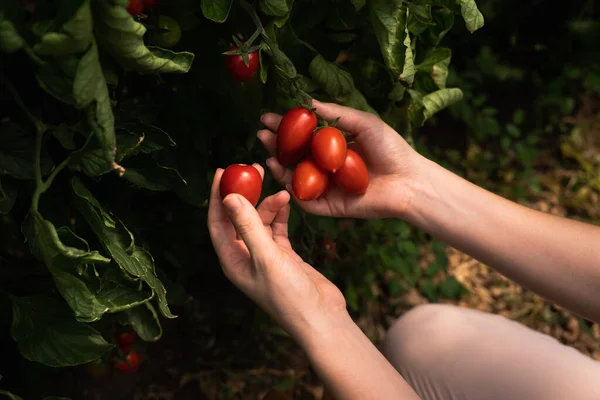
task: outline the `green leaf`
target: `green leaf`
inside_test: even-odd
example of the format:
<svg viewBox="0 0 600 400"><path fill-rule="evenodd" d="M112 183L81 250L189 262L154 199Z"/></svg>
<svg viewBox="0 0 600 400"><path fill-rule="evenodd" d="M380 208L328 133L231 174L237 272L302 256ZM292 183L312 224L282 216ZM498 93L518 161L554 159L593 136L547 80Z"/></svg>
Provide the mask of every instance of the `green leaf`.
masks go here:
<svg viewBox="0 0 600 400"><path fill-rule="evenodd" d="M444 7L445 8L437 8L432 11L432 17L435 24L434 26L430 26L427 31L429 34L429 39L433 47L437 46L441 40L445 35L452 27L454 23L454 13L450 10Z"/></svg>
<svg viewBox="0 0 600 400"><path fill-rule="evenodd" d="M139 142L139 146L136 146L140 152L148 154L153 152L170 148L176 146L176 144L170 136L163 130L153 125L142 122L139 118L135 118L125 122L119 122L117 125L120 131L122 129L135 136ZM118 145L117 154L120 154L120 147L127 145L128 141L123 138L121 144L119 144L119 136L117 137Z"/></svg>
<svg viewBox="0 0 600 400"><path fill-rule="evenodd" d="M91 12L90 1L85 0L68 21L63 24L58 32L51 32L45 33L34 47L34 51L42 55L50 55L57 56L75 54L85 51L93 40L93 24Z"/></svg>
<svg viewBox="0 0 600 400"><path fill-rule="evenodd" d="M441 295L447 298L456 300L460 298L464 294L468 293L467 289L459 282L454 277L450 276L440 284L439 289Z"/></svg>
<svg viewBox="0 0 600 400"><path fill-rule="evenodd" d="M4 390L0 390L0 395L2 395L9 399L10 400L22 400L22 398L13 394L9 392Z"/></svg>
<svg viewBox="0 0 600 400"><path fill-rule="evenodd" d="M142 305L131 309L126 312L126 315L131 325L141 339L147 342L156 342L162 337L162 328L159 321L158 316L153 306L149 302Z"/></svg>
<svg viewBox="0 0 600 400"><path fill-rule="evenodd" d="M325 91L329 95L338 100L342 100L353 93L354 87L353 79L349 73L339 67L334 63L326 61L321 55L317 55L311 62L308 69L311 76Z"/></svg>
<svg viewBox="0 0 600 400"><path fill-rule="evenodd" d="M436 287L432 279L430 278L426 278L421 281L419 285L420 290L426 295L431 302L437 302L438 299L436 291Z"/></svg>
<svg viewBox="0 0 600 400"><path fill-rule="evenodd" d="M99 60L98 51L94 41L87 51L80 56L64 56L55 58L59 67L48 64L38 70L36 77L41 87L57 99L84 111L87 123L94 133L100 144L97 160L105 170L121 169L114 161L115 157L116 140L114 126L114 117L107 87Z"/></svg>
<svg viewBox="0 0 600 400"><path fill-rule="evenodd" d="M13 315L11 331L11 336L17 343L22 356L31 361L35 361L53 367L62 367L83 364L98 358L113 347L95 330L87 324L75 321L71 313L66 306L51 298L40 296L30 297L13 297Z"/></svg>
<svg viewBox="0 0 600 400"><path fill-rule="evenodd" d="M70 150L76 150L77 146L76 147L74 136L78 132L75 128L64 123L62 123L55 128L51 131L52 135L56 138L65 149Z"/></svg>
<svg viewBox="0 0 600 400"><path fill-rule="evenodd" d="M406 17L406 7L403 7L403 0L370 0L368 3L370 20L378 40L384 60L387 66L397 78L401 74L404 61L404 54L406 50L404 49L405 29L407 24Z"/></svg>
<svg viewBox="0 0 600 400"><path fill-rule="evenodd" d="M43 261L52 275L58 290L74 312L77 319L81 321L90 322L100 319L106 310L105 306L99 302L84 282L76 276L79 264L108 263L110 259L103 257L96 251L92 251L66 246L61 241L58 233L53 224L46 220L35 210L31 210L23 222L22 231L28 242L32 254L38 259ZM63 228L61 233L73 235L67 228Z"/></svg>
<svg viewBox="0 0 600 400"><path fill-rule="evenodd" d="M187 184L176 169L163 166L159 164L154 160L150 158L141 159L136 157L134 166L128 165L125 173L122 177L139 187L155 191L164 191L173 190L179 186Z"/></svg>
<svg viewBox="0 0 600 400"><path fill-rule="evenodd" d="M345 106L354 108L359 110L366 111L378 115L377 111L370 106L364 96L359 90L355 88L350 95L342 101L340 103Z"/></svg>
<svg viewBox="0 0 600 400"><path fill-rule="evenodd" d="M403 42L404 46L406 47L405 52L404 63L401 75L400 75L399 79L404 82L410 87L414 83L415 68L413 56L409 31L407 22L405 28L405 32L406 36ZM408 17L409 13L408 8L406 12L408 22Z"/></svg>
<svg viewBox="0 0 600 400"><path fill-rule="evenodd" d="M263 57L263 52L262 47L259 51L259 56L260 76L260 80L264 85L267 81L268 70L268 66L265 59Z"/></svg>
<svg viewBox="0 0 600 400"><path fill-rule="evenodd" d="M288 5L286 0L260 0L259 4L261 12L266 15L271 16L280 17L288 15L291 10Z"/></svg>
<svg viewBox="0 0 600 400"><path fill-rule="evenodd" d="M351 0L351 1L354 6L356 10L357 11L358 11L363 8L366 4L366 0Z"/></svg>
<svg viewBox="0 0 600 400"><path fill-rule="evenodd" d="M461 100L463 96L462 91L457 88L452 88L448 89L441 89L427 95L423 97L423 104L425 109L423 113L425 120L426 120L439 111Z"/></svg>
<svg viewBox="0 0 600 400"><path fill-rule="evenodd" d="M143 25L136 22L123 5L116 5L108 1L94 1L93 6L96 37L102 47L108 52L127 70L150 73L186 73L191 67L194 57L193 53L185 52L176 52L156 47L145 47L143 39L146 29Z"/></svg>
<svg viewBox="0 0 600 400"><path fill-rule="evenodd" d="M15 52L19 50L26 44L24 40L18 33L13 23L9 21L4 19L0 19L0 50L8 54Z"/></svg>
<svg viewBox="0 0 600 400"><path fill-rule="evenodd" d="M172 318L176 317L170 311L166 299L166 291L162 283L156 276L154 261L148 252L142 248L135 246L133 236L129 230L124 226L122 222L108 214L84 185L79 178L75 177L72 180L72 186L75 196L75 201L79 210L97 236L100 242L119 266L131 275L138 278L147 283L157 296L160 311L165 317Z"/></svg>
<svg viewBox="0 0 600 400"><path fill-rule="evenodd" d="M202 13L206 18L219 23L225 22L228 16L233 0L202 0L201 3Z"/></svg>
<svg viewBox="0 0 600 400"><path fill-rule="evenodd" d="M16 187L11 184L4 183L0 182L0 215L9 213L14 205L16 199L17 191Z"/></svg>
<svg viewBox="0 0 600 400"><path fill-rule="evenodd" d="M451 50L448 48L436 48L430 52L422 63L417 66L417 70L428 73L439 89L444 89L446 85L446 81L448 76L448 67L450 63L452 54Z"/></svg>
<svg viewBox="0 0 600 400"><path fill-rule="evenodd" d="M19 125L9 120L0 121L0 174L7 174L19 179L34 179L34 166L33 162L34 156L34 132L27 133L21 129ZM46 152L41 154L41 165L42 175L47 175L53 168L52 161Z"/></svg>
<svg viewBox="0 0 600 400"><path fill-rule="evenodd" d="M457 3L460 4L461 9L461 13L466 25L467 29L472 33L484 25L484 18L482 14L477 7L475 0L456 0Z"/></svg>
<svg viewBox="0 0 600 400"><path fill-rule="evenodd" d="M421 23L428 25L435 25L435 22L433 20L431 12L431 5L427 4L417 4L409 2L408 1L407 6L410 11L410 14Z"/></svg>

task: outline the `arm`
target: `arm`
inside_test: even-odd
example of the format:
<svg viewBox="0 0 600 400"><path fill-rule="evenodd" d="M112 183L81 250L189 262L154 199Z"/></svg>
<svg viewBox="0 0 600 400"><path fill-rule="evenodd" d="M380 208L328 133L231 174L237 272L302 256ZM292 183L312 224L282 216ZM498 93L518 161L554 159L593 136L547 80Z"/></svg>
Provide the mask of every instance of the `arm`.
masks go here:
<svg viewBox="0 0 600 400"><path fill-rule="evenodd" d="M212 241L225 274L233 283L275 319L305 350L315 369L329 391L341 400L418 399L417 395L351 319L346 309L345 299L339 289L311 266L307 264L294 252L288 239L289 194L284 191L265 199L256 210L243 196L232 194L222 201L219 191L219 184L223 171L218 169L213 183L209 208L208 225ZM254 165L262 173L262 167Z"/></svg>
<svg viewBox="0 0 600 400"><path fill-rule="evenodd" d="M329 320L324 326L328 328L319 333L311 332L301 341L315 371L334 398L352 400L420 399L409 385L352 320L346 312L345 314L336 319Z"/></svg>
<svg viewBox="0 0 600 400"><path fill-rule="evenodd" d="M600 227L558 217L536 211L509 201L474 185L428 160L421 158L419 171L422 177L412 185L410 205L396 214L400 217L497 270L508 277L548 299L594 321L600 321Z"/></svg>

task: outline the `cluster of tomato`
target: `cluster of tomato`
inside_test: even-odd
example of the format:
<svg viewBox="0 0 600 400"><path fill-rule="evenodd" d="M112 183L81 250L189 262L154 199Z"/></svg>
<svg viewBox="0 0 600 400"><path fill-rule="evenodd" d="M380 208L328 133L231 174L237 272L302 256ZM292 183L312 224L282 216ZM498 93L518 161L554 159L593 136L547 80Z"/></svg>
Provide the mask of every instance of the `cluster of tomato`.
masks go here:
<svg viewBox="0 0 600 400"><path fill-rule="evenodd" d="M135 344L136 335L134 331L130 329L126 330L115 334L116 340L118 347L112 354L111 361L112 366L117 370L124 373L130 373L138 369L141 360L139 354L133 347L134 342Z"/></svg>
<svg viewBox="0 0 600 400"><path fill-rule="evenodd" d="M327 126L317 130L317 116L312 110L299 106L290 110L284 115L277 132L277 160L284 165L292 165L297 164L292 179L292 187L294 194L298 199L306 201L318 199L328 188L330 179L339 187L346 192L352 194L364 194L369 184L369 176L367 167L360 155L353 150L348 148L345 136L340 130L332 126Z"/></svg>
<svg viewBox="0 0 600 400"><path fill-rule="evenodd" d="M345 136L339 129L329 126L317 129L317 116L312 110L299 106L290 110L284 115L277 132L277 160L284 165L297 164L292 179L293 194L300 200L309 201L317 199L324 194L329 186L330 178L336 185L347 193L359 195L365 193L369 184L369 174L366 164L359 154L348 148ZM223 198L232 193L240 194L256 207L262 190L262 180L258 171L250 165L234 164L226 168L220 181L220 192Z"/></svg>

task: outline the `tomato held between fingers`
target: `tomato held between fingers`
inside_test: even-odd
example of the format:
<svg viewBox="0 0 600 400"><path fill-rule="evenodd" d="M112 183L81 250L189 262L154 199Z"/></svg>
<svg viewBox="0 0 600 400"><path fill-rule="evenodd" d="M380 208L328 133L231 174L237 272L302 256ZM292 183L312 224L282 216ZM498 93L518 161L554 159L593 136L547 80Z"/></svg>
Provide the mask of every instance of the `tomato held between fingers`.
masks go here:
<svg viewBox="0 0 600 400"><path fill-rule="evenodd" d="M248 53L248 65L245 64L242 55L237 54L233 55L226 55L226 65L229 75L235 80L243 83L255 76L259 68L259 56L258 51ZM239 49L237 46L232 46L230 51Z"/></svg>
<svg viewBox="0 0 600 400"><path fill-rule="evenodd" d="M259 201L262 189L262 179L260 174L257 169L250 165L238 164L233 164L226 168L221 178L220 185L220 193L223 199L230 194L235 193L244 196L249 202L255 206Z"/></svg>
<svg viewBox="0 0 600 400"><path fill-rule="evenodd" d="M130 373L136 370L139 366L141 360L138 352L134 349L127 349L120 354L116 354L113 360L113 364L114 368L121 372L126 373Z"/></svg>
<svg viewBox="0 0 600 400"><path fill-rule="evenodd" d="M150 44L165 48L170 48L176 45L179 41L181 37L181 29L177 21L169 16L161 15L158 19L158 27L149 33Z"/></svg>
<svg viewBox="0 0 600 400"><path fill-rule="evenodd" d="M341 168L337 172L333 174L333 180L340 188L349 193L354 194L364 194L366 191L369 184L369 176L368 169L364 161L359 154L348 148L345 161Z"/></svg>
<svg viewBox="0 0 600 400"><path fill-rule="evenodd" d="M347 145L346 140L342 132L338 129L334 127L326 127L317 131L317 132L312 139L311 146L311 151L313 159L323 170L335 173L339 168L341 168L345 160L347 151Z"/></svg>
<svg viewBox="0 0 600 400"><path fill-rule="evenodd" d="M129 0L127 11L132 15L138 15L142 13L144 9L144 0Z"/></svg>
<svg viewBox="0 0 600 400"><path fill-rule="evenodd" d="M316 163L312 159L307 159L298 164L293 174L292 181L292 189L295 196L301 200L306 201L315 200L323 194L327 188L328 182L328 173L320 169Z"/></svg>
<svg viewBox="0 0 600 400"><path fill-rule="evenodd" d="M298 106L288 111L283 117L277 131L277 158L281 164L294 164L300 161L306 154L310 148L310 144L313 133L317 126L317 117L312 111L300 106Z"/></svg>

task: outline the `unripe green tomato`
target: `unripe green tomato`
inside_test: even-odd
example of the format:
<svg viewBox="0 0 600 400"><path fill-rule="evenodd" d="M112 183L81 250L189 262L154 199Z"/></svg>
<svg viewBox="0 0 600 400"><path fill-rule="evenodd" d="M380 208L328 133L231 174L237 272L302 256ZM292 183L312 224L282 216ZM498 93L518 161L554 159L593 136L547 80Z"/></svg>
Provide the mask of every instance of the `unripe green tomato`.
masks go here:
<svg viewBox="0 0 600 400"><path fill-rule="evenodd" d="M154 30L149 33L150 44L165 48L170 48L176 45L179 41L181 37L181 29L177 21L171 17L163 15L161 15L158 20L158 29ZM161 31L164 29L168 30L167 32Z"/></svg>

